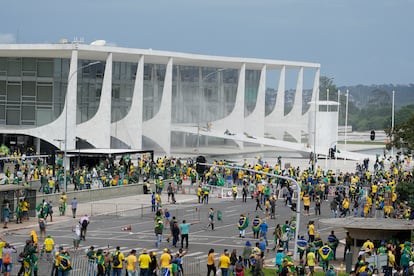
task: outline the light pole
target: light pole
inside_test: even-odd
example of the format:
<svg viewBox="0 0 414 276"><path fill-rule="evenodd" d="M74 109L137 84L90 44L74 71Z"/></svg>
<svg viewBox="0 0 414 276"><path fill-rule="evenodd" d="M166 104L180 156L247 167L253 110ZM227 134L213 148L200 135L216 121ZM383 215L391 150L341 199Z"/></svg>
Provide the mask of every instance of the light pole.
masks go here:
<svg viewBox="0 0 414 276"><path fill-rule="evenodd" d="M349 91L347 88L346 93L346 99L345 116L345 134L344 141L345 149L345 153L347 150L347 135L348 119L348 109L349 95ZM346 159L346 153L344 156L344 162Z"/></svg>
<svg viewBox="0 0 414 276"><path fill-rule="evenodd" d="M391 135L390 139L392 143L393 141L394 137L394 121L395 103L395 92L393 89L392 94L392 112L391 129ZM391 157L392 159L394 154L393 147L393 146L391 148ZM392 145L394 144L390 144Z"/></svg>
<svg viewBox="0 0 414 276"><path fill-rule="evenodd" d="M201 112L202 96L204 93L204 81L206 80L212 75L220 72L226 70L226 68L221 68L209 73L201 79L201 91L199 97L198 121L197 126L197 152L199 152L200 140L200 130L201 116Z"/></svg>
<svg viewBox="0 0 414 276"><path fill-rule="evenodd" d="M65 103L65 107L64 105L65 111L65 117L64 134L65 132L64 142L65 146L64 147L64 155L63 160L64 160L63 164L64 170L64 182L63 180L64 186L64 190L66 194L67 190L67 153L68 147L67 149L68 133L68 123L67 125L68 117L68 102L69 88L72 78L76 75L78 71L91 66L101 63L100 61L95 61L82 66L77 68L74 72L72 72L68 79L67 89ZM76 86L75 91L77 91L77 87ZM69 167L70 169L70 165L69 163Z"/></svg>

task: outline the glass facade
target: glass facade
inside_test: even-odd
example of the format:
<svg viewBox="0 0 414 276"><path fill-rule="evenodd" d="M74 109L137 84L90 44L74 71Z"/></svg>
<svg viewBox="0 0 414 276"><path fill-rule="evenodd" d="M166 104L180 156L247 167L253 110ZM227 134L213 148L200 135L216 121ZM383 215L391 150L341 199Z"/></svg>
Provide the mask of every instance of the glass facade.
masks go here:
<svg viewBox="0 0 414 276"><path fill-rule="evenodd" d="M133 95L135 79L136 79L137 63L115 62L114 61L112 71L112 99L111 118L111 122L115 122L120 120L125 117L128 113L131 107Z"/></svg>
<svg viewBox="0 0 414 276"><path fill-rule="evenodd" d="M62 113L64 102L64 98L66 91L66 84L64 83L67 78L69 69L69 59L46 58L0 57L0 125L15 126L39 126L47 124L56 119Z"/></svg>
<svg viewBox="0 0 414 276"><path fill-rule="evenodd" d="M160 107L163 93L164 82L166 73L166 65L162 64L144 64L144 73L143 96L143 121L150 119L157 113Z"/></svg>
<svg viewBox="0 0 414 276"><path fill-rule="evenodd" d="M105 69L105 63L100 63L90 66L86 66L86 65L95 61L96 60L79 60L78 64L79 68L83 68L78 70L77 75L77 124L85 122L92 118L96 113L99 107L100 98L101 94L104 75Z"/></svg>
<svg viewBox="0 0 414 276"><path fill-rule="evenodd" d="M196 124L205 123L223 118L229 114L233 110L237 91L238 77L239 73L238 69L211 68L194 66L183 66L175 65L173 71L172 104L172 123Z"/></svg>
<svg viewBox="0 0 414 276"><path fill-rule="evenodd" d="M246 70L245 73L245 116L246 116L253 112L256 105L257 98L259 86L261 71L257 70Z"/></svg>

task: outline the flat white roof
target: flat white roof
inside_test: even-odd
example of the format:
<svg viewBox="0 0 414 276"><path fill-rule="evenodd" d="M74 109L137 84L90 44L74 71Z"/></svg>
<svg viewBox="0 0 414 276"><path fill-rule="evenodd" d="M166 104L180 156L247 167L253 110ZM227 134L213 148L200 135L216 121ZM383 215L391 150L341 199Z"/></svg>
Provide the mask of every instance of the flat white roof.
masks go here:
<svg viewBox="0 0 414 276"><path fill-rule="evenodd" d="M70 154L76 155L77 154L108 154L106 155L115 154L126 154L131 153L145 152L145 150L133 149L107 149L97 148L93 148L91 149L79 149L67 150L67 153Z"/></svg>

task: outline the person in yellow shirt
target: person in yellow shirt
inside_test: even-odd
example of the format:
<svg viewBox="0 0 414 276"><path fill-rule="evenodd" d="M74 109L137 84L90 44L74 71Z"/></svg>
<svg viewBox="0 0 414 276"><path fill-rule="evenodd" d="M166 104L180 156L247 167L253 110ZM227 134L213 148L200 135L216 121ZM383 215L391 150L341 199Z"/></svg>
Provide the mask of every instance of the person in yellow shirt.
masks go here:
<svg viewBox="0 0 414 276"><path fill-rule="evenodd" d="M388 252L388 263L386 269L385 275L392 275L392 272L396 265L395 255L393 254L391 249L389 249Z"/></svg>
<svg viewBox="0 0 414 276"><path fill-rule="evenodd" d="M373 242L369 239L367 239L362 246L364 248L368 249L370 253L373 253L374 251L375 246L374 246Z"/></svg>
<svg viewBox="0 0 414 276"><path fill-rule="evenodd" d="M220 275L225 276L229 276L230 259L229 255L229 251L226 249L225 249L223 254L220 256L219 261L219 267L221 271L222 274Z"/></svg>
<svg viewBox="0 0 414 276"><path fill-rule="evenodd" d="M169 268L171 263L171 256L168 249L164 247L163 254L161 254L160 259L161 275L164 275L165 271L170 269Z"/></svg>
<svg viewBox="0 0 414 276"><path fill-rule="evenodd" d="M53 259L51 257L52 250L53 252L55 242L54 241L51 237L51 235L48 235L46 239L44 240L43 245L43 249L40 256L41 257L43 256L43 252L46 252L46 258L49 260Z"/></svg>
<svg viewBox="0 0 414 276"><path fill-rule="evenodd" d="M38 238L37 234L35 230L31 230L30 235L34 245L35 246L39 245L38 244Z"/></svg>
<svg viewBox="0 0 414 276"><path fill-rule="evenodd" d="M341 217L346 217L347 214L350 213L349 208L350 204L349 199L348 197L345 197L342 202L342 210L340 216Z"/></svg>
<svg viewBox="0 0 414 276"><path fill-rule="evenodd" d="M125 258L124 254L120 251L120 247L118 246L117 245L116 250L112 255L112 265L113 275L121 275L123 266L123 261L124 263ZM117 266L114 262L116 259L119 260L119 264Z"/></svg>
<svg viewBox="0 0 414 276"><path fill-rule="evenodd" d="M27 198L24 198L22 202L22 211L23 219L25 220L29 220L28 212L29 208L29 204Z"/></svg>
<svg viewBox="0 0 414 276"><path fill-rule="evenodd" d="M309 215L310 203L310 197L308 193L306 193L305 195L304 193L302 200L303 198L304 211L304 215L307 216Z"/></svg>
<svg viewBox="0 0 414 276"><path fill-rule="evenodd" d="M208 273L207 271L207 276L210 276L210 272L213 272L213 276L217 275L216 274L215 258L214 249L210 249L208 254L207 265Z"/></svg>
<svg viewBox="0 0 414 276"><path fill-rule="evenodd" d="M315 239L315 228L314 221L312 220L310 220L308 224L308 228L309 242L313 242Z"/></svg>
<svg viewBox="0 0 414 276"><path fill-rule="evenodd" d="M0 259L2 259L2 255L3 247L5 247L6 243L6 242L1 236L0 239Z"/></svg>
<svg viewBox="0 0 414 276"><path fill-rule="evenodd" d="M137 263L136 251L137 250L133 249L126 258L126 269L128 273L128 275L137 275L137 267L136 269Z"/></svg>
<svg viewBox="0 0 414 276"><path fill-rule="evenodd" d="M143 249L143 251L141 255L140 255L138 259L138 263L140 268L140 271L141 275L148 275L149 271L149 267L151 260L151 258L147 252L147 249Z"/></svg>
<svg viewBox="0 0 414 276"><path fill-rule="evenodd" d="M53 193L55 185L55 183L52 177L49 177L48 183L49 189L49 193Z"/></svg>
<svg viewBox="0 0 414 276"><path fill-rule="evenodd" d="M316 259L315 250L314 248L310 248L309 252L306 257L307 263L307 264L309 267L310 275L314 275L314 270L316 263Z"/></svg>

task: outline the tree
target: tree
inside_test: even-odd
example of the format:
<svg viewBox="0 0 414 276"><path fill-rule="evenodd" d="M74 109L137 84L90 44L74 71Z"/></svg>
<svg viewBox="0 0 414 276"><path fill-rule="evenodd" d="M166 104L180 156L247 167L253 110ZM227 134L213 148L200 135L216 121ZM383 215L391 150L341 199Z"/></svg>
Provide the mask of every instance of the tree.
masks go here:
<svg viewBox="0 0 414 276"><path fill-rule="evenodd" d="M392 134L390 128L386 129L385 131L390 138L391 136L390 142L387 146L387 149L391 149L393 147L403 150L403 154L409 154L413 151L414 147L414 111L408 119L408 120L396 126Z"/></svg>
<svg viewBox="0 0 414 276"><path fill-rule="evenodd" d="M414 206L414 182L399 182L396 187L396 191L398 195L398 202L407 202L407 203L413 210Z"/></svg>

